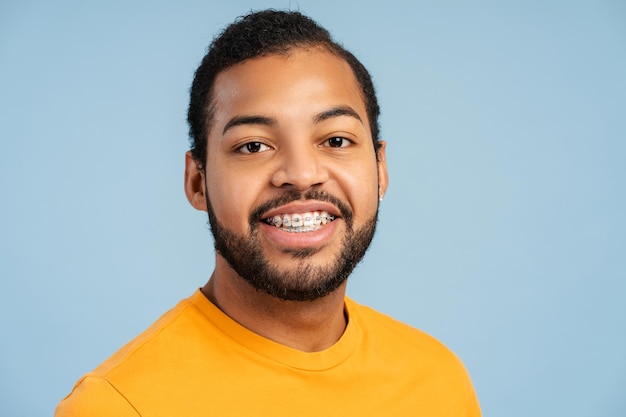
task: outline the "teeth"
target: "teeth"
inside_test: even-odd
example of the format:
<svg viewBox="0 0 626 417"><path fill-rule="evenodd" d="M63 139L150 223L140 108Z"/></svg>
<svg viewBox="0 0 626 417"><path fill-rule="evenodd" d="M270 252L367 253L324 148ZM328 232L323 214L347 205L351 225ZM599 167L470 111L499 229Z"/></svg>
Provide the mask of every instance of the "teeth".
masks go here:
<svg viewBox="0 0 626 417"><path fill-rule="evenodd" d="M274 216L265 220L267 224L272 225L284 231L293 232L306 232L318 230L329 222L333 221L336 218L325 211L316 212L294 213Z"/></svg>
<svg viewBox="0 0 626 417"><path fill-rule="evenodd" d="M308 212L303 214L303 226L309 228L313 226L314 225L313 214L313 213Z"/></svg>
<svg viewBox="0 0 626 417"><path fill-rule="evenodd" d="M277 215L273 217L273 223L276 227L280 227L282 225L283 221L282 217L279 215Z"/></svg>
<svg viewBox="0 0 626 417"><path fill-rule="evenodd" d="M291 227L302 227L303 225L303 216L299 214L293 214L292 216L291 223Z"/></svg>
<svg viewBox="0 0 626 417"><path fill-rule="evenodd" d="M291 215L287 214L283 215L283 227L288 228L292 227L292 220Z"/></svg>

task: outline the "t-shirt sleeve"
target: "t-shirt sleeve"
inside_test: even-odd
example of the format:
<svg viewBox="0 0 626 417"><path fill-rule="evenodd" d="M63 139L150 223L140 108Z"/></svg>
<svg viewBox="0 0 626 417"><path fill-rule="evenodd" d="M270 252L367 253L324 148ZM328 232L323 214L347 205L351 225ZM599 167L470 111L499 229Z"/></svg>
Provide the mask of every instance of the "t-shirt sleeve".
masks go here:
<svg viewBox="0 0 626 417"><path fill-rule="evenodd" d="M483 415L482 414L478 399L475 392L473 388L472 388L470 393L468 417L480 417Z"/></svg>
<svg viewBox="0 0 626 417"><path fill-rule="evenodd" d="M140 417L139 413L117 389L107 380L99 377L87 376L78 383L70 394L59 403L53 417Z"/></svg>

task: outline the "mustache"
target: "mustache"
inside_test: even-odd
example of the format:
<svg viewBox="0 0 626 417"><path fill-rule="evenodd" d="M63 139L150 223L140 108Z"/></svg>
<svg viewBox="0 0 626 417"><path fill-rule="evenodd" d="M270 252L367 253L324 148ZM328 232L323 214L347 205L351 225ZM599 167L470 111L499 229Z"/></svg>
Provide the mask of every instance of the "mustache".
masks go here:
<svg viewBox="0 0 626 417"><path fill-rule="evenodd" d="M349 206L333 195L325 191L313 189L303 193L295 190L286 190L280 195L260 205L253 210L249 218L249 223L253 229L257 223L265 212L291 202L299 200L315 200L330 203L338 209L348 228L352 228L353 217L353 213Z"/></svg>

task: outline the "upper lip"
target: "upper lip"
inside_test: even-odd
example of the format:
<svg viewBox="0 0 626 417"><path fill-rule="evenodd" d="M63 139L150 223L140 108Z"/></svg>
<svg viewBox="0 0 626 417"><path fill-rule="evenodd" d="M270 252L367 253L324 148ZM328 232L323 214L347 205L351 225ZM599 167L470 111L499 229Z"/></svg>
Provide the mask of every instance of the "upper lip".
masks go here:
<svg viewBox="0 0 626 417"><path fill-rule="evenodd" d="M340 218L341 214L337 207L330 203L316 200L310 200L308 201L295 201L267 211L262 215L262 219L270 218L279 215L296 213L317 212L325 211L330 214Z"/></svg>

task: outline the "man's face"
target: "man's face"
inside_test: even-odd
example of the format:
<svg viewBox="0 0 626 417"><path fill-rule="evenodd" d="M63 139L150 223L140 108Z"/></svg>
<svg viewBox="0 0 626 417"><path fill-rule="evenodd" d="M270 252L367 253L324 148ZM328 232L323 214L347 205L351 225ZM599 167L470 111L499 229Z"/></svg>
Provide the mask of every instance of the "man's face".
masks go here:
<svg viewBox="0 0 626 417"><path fill-rule="evenodd" d="M378 164L361 90L348 64L343 60L321 48L293 50L289 55L273 55L246 61L219 74L214 85L214 115L208 139L205 186L206 204L217 251L239 275L255 287L281 299L296 300L312 300L338 289L364 254L374 233L379 197L386 189L387 179L383 147Z"/></svg>

